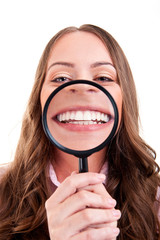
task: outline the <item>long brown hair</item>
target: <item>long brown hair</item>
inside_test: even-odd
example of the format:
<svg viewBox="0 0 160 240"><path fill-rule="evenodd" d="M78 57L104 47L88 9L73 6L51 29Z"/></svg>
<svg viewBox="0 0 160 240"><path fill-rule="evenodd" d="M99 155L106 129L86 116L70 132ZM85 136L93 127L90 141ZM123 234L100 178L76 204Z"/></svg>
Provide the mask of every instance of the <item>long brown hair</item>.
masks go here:
<svg viewBox="0 0 160 240"><path fill-rule="evenodd" d="M159 168L155 161L156 155L153 149L144 142L139 135L139 114L135 86L130 68L126 58L121 48L112 36L101 28L91 25L84 25L79 28L71 27L64 29L58 33L50 40L45 49L40 60L37 70L33 88L23 120L21 133L14 160L1 182L0 189L0 240L21 239L40 239L44 240L49 239L45 208L45 202L50 195L49 180L47 171L50 158L54 158L54 153L51 145L44 133L41 122L41 116L40 93L45 77L47 63L51 49L56 41L65 34L76 31L84 31L92 33L101 39L108 49L115 67L117 71L118 81L122 91L123 102L122 119L119 131L114 139L109 145L107 156L109 168L108 171L108 179L106 185L106 189L117 201L117 207L122 211L122 216L118 223L121 231L118 239L134 239L145 240L158 239L159 225L157 215L157 209L155 209L156 195L159 184Z"/></svg>

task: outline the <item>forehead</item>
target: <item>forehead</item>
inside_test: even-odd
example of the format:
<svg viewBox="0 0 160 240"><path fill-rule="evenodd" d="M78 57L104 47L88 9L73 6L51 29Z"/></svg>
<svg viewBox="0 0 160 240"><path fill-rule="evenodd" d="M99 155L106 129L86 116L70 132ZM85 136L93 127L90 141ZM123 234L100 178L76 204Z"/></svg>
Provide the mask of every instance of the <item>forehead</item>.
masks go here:
<svg viewBox="0 0 160 240"><path fill-rule="evenodd" d="M49 63L50 63L55 60L58 61L64 60L65 61L71 61L86 60L90 62L94 61L95 60L100 61L104 60L105 62L106 60L112 63L112 58L111 60L110 54L107 48L101 40L101 39L96 36L95 34L87 32L79 31L75 31L77 32L68 33L64 35L59 39L56 42L52 47L48 62Z"/></svg>

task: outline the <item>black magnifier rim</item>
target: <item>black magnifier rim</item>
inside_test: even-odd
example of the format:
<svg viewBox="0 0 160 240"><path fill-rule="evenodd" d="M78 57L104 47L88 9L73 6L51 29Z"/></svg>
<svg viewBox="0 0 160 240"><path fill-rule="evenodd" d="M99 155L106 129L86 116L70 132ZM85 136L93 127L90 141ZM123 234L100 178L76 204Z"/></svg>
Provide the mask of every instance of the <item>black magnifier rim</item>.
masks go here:
<svg viewBox="0 0 160 240"><path fill-rule="evenodd" d="M115 134L117 129L119 118L117 106L113 98L109 92L103 87L99 84L98 83L87 80L72 80L72 81L65 83L56 88L50 95L47 100L45 104L44 109L42 115L42 123L44 131L48 138L51 142L53 144L61 150L65 152L73 155L80 158L89 156L95 152L99 151L107 145ZM75 84L86 84L91 85L96 87L106 94L110 101L113 107L114 111L114 124L112 130L110 134L106 139L106 140L96 147L93 148L88 150L82 150L80 151L68 148L60 144L52 135L48 127L47 120L47 113L49 105L53 97L61 90L66 87Z"/></svg>

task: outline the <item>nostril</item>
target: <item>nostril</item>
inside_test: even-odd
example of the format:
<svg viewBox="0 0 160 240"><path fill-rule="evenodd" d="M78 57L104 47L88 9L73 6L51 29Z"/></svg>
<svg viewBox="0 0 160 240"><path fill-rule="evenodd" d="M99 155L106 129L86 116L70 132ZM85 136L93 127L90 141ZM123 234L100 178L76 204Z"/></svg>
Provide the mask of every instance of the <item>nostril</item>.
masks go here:
<svg viewBox="0 0 160 240"><path fill-rule="evenodd" d="M70 92L74 93L78 91L75 89L70 89Z"/></svg>
<svg viewBox="0 0 160 240"><path fill-rule="evenodd" d="M97 91L94 89L88 89L88 92L95 93Z"/></svg>
<svg viewBox="0 0 160 240"><path fill-rule="evenodd" d="M73 88L71 89L70 90L71 93L86 92L90 93L94 93L97 91L94 89L80 89L76 88L78 89Z"/></svg>

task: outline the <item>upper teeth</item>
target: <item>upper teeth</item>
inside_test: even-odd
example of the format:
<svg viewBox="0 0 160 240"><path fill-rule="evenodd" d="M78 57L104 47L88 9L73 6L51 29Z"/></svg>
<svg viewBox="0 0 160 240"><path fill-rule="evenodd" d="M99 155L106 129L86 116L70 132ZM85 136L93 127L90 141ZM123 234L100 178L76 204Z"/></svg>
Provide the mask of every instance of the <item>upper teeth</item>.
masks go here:
<svg viewBox="0 0 160 240"><path fill-rule="evenodd" d="M69 122L81 124L84 122L82 121L87 121L88 124L93 124L98 122L102 123L103 122L108 122L110 120L110 116L104 113L103 113L96 111L88 111L90 110L84 111L80 111L80 110L78 111L69 111L62 113L58 115L57 114L57 119L61 122Z"/></svg>

